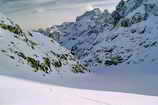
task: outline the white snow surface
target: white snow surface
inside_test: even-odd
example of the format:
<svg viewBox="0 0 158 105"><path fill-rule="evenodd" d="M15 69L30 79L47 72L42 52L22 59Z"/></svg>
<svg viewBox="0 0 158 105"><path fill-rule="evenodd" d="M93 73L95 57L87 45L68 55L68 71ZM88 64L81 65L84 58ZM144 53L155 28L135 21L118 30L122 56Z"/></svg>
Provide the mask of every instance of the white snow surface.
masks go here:
<svg viewBox="0 0 158 105"><path fill-rule="evenodd" d="M1 83L0 92L0 105L158 105L158 85L156 84L158 79L158 71L156 71L157 65L152 63L152 70L150 65L145 64L143 65L124 65L112 68L106 69L100 68L100 72L95 72L83 74L61 73L55 73L44 76L39 73L35 73L29 72L24 68L22 71L16 70L9 71L8 67L3 69L4 65L0 67L0 85ZM150 68L150 73L149 71Z"/></svg>

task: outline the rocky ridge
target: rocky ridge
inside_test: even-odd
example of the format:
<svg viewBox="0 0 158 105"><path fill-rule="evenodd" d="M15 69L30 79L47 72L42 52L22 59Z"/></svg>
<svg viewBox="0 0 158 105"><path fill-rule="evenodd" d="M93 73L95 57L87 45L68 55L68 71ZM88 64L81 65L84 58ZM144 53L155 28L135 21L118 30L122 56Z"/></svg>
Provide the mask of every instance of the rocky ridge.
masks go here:
<svg viewBox="0 0 158 105"><path fill-rule="evenodd" d="M67 22L60 25L53 26L48 28L46 32L48 36L56 40L61 44L70 50L76 56L80 59L82 63L91 68L96 67L117 65L121 63L131 64L135 64L143 62L157 62L157 55L155 54L158 50L157 49L158 38L157 36L158 30L157 32L158 24L158 0L126 0L128 1L121 0L119 4L117 5L116 10L110 13L106 9L103 13L98 9L91 10L85 13L81 16L77 17L75 22Z"/></svg>

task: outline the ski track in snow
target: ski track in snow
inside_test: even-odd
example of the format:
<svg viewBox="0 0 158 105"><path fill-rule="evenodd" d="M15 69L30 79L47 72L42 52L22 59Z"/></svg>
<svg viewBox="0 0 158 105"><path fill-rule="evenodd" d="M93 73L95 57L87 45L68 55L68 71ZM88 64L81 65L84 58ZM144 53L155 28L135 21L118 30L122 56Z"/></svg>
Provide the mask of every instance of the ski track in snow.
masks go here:
<svg viewBox="0 0 158 105"><path fill-rule="evenodd" d="M0 92L1 92L0 97L0 105L48 105L75 105L124 105L157 105L158 101L158 97L154 96L149 96L141 95L131 94L116 92L109 92L103 91L89 90L79 89L64 87L53 85L48 85L29 81L20 79L3 76L0 76L0 85L1 83Z"/></svg>
<svg viewBox="0 0 158 105"><path fill-rule="evenodd" d="M106 70L100 70L99 72L82 74L78 74L62 73L59 76L59 73L54 73L44 76L41 75L41 73L25 72L19 72L15 70L14 72L0 72L0 85L1 83L0 92L0 105L53 105L92 105L158 105L158 99L156 91L158 88L156 82L158 79L157 73L153 71L154 74L152 78L148 72L148 67L144 63L143 73L139 66L127 66L128 70L127 71L125 65L118 67L111 68ZM158 65L152 65L152 68L156 68ZM143 92L140 95L139 92ZM156 96L150 96L154 94ZM114 88L119 88L118 90Z"/></svg>

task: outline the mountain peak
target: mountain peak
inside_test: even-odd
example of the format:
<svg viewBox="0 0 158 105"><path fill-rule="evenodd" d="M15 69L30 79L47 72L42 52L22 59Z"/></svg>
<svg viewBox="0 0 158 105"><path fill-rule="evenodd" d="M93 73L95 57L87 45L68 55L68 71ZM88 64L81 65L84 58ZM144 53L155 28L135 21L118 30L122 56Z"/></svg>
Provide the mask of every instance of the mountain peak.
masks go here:
<svg viewBox="0 0 158 105"><path fill-rule="evenodd" d="M95 9L85 12L84 14L76 18L76 21L79 21L84 19L85 18L90 18L101 15L102 13L100 9L99 8L95 8Z"/></svg>
<svg viewBox="0 0 158 105"><path fill-rule="evenodd" d="M124 1L126 0L121 0L119 4L116 6L116 10L113 12L118 12L121 17L122 15L122 17L126 16L136 10L139 10L136 12L142 12L143 9L144 11L150 13L148 12L155 11L154 9L158 7L158 1L156 0L130 0Z"/></svg>

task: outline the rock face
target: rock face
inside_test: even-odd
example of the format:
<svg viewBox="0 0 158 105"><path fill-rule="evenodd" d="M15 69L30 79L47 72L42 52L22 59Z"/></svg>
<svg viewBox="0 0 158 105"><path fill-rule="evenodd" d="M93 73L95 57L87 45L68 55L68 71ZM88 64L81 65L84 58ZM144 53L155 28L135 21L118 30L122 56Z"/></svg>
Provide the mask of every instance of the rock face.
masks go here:
<svg viewBox="0 0 158 105"><path fill-rule="evenodd" d="M27 33L22 30L19 25L16 24L9 19L4 16L5 15L0 14L0 56L1 62L0 60L0 65L5 68L7 67L11 67L16 70L16 69L20 68L20 70L32 70L36 72L40 71L41 72L45 73L49 73L53 71L59 71L64 72L62 71L71 72L76 72L74 73L83 72L81 73L86 72L87 69L82 65L79 62L70 52L70 51L62 47L54 40L37 32L29 32ZM4 61L7 65L3 65Z"/></svg>
<svg viewBox="0 0 158 105"><path fill-rule="evenodd" d="M106 10L102 13L99 9L95 9L87 12L81 16L76 18L76 22L64 23L62 25L58 25L48 28L50 37L55 38L53 37L58 37L57 40L58 42L70 50L76 56L80 59L82 63L91 68L96 67L117 65L121 63L133 64L137 63L146 62L157 62L157 54L153 54L158 52L158 35L157 37L158 29L157 31L158 25L158 0L126 0L128 1L121 0L119 4L117 5L116 10L110 13Z"/></svg>

